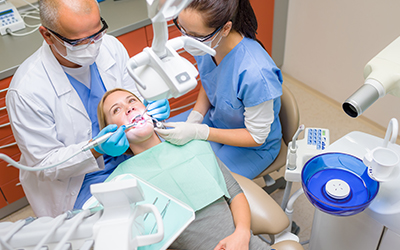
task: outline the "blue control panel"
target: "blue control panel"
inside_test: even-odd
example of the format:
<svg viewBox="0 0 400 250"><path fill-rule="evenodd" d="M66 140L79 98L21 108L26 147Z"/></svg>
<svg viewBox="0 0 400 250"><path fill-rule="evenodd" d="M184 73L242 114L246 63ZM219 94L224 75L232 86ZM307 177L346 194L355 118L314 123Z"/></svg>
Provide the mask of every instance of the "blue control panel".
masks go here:
<svg viewBox="0 0 400 250"><path fill-rule="evenodd" d="M316 129L308 129L307 138L307 144L315 146L317 150L324 150L329 142L328 140L328 136L329 136L326 130L324 129L314 128Z"/></svg>
<svg viewBox="0 0 400 250"><path fill-rule="evenodd" d="M4 26L20 21L15 17L14 12L12 9L8 9L8 10L0 12L0 18L1 26Z"/></svg>

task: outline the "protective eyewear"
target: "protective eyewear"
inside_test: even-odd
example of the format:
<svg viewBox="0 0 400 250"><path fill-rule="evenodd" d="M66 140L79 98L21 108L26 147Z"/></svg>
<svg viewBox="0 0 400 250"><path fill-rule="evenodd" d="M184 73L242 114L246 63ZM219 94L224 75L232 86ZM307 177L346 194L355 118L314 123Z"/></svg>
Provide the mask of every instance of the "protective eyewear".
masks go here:
<svg viewBox="0 0 400 250"><path fill-rule="evenodd" d="M218 28L213 32L212 33L202 37L193 36L186 33L186 32L180 25L177 20L177 18L176 17L173 21L175 25L182 34L186 36L191 37L201 42L202 42L206 41L212 37L218 32L221 30L224 25L223 25Z"/></svg>
<svg viewBox="0 0 400 250"><path fill-rule="evenodd" d="M96 42L102 39L108 28L108 24L106 22L103 18L100 18L102 24L102 28L99 31L92 35L84 38L76 39L69 39L55 32L48 28L45 28L58 38L62 40L61 41L59 40L64 46L70 48L71 50L84 49L88 47L91 43Z"/></svg>

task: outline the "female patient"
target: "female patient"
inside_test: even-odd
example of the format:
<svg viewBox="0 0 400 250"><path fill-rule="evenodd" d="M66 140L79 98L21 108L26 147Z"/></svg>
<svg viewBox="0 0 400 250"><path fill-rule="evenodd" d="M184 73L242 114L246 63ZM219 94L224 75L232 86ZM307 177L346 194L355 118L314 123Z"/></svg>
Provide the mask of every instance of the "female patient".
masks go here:
<svg viewBox="0 0 400 250"><path fill-rule="evenodd" d="M196 211L196 218L175 241L170 247L176 249L272 249L258 237L253 235L250 230L250 210L246 199L242 191L237 183L222 162L218 161L217 170L222 172L225 187L228 190L230 198L223 195L215 201ZM105 93L99 104L98 109L98 115L100 127L104 127L108 124L116 124L120 126L131 123L137 115L143 113L145 107L135 95L123 89L114 89ZM126 131L126 134L130 145L130 149L135 156L132 160L136 157L140 157L140 154L145 155L147 150L151 151L153 147L158 147L162 146L178 148L182 148L182 146L176 146L165 142L161 142L154 130L153 122L149 118L147 121Z"/></svg>

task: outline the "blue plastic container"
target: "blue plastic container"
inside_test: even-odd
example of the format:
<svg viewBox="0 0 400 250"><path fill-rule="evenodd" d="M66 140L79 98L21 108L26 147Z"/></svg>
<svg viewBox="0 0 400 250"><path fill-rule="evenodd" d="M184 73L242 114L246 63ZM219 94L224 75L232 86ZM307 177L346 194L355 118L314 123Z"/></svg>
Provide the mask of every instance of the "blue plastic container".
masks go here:
<svg viewBox="0 0 400 250"><path fill-rule="evenodd" d="M313 205L322 211L332 215L343 216L348 216L356 214L363 211L375 197L379 189L379 183L368 176L367 171L367 166L359 159L351 155L340 153L325 153L311 158L304 166L302 172L302 185L306 196ZM333 179L338 179L348 184L350 191L347 197L343 198L335 198L328 194L326 190L326 183Z"/></svg>

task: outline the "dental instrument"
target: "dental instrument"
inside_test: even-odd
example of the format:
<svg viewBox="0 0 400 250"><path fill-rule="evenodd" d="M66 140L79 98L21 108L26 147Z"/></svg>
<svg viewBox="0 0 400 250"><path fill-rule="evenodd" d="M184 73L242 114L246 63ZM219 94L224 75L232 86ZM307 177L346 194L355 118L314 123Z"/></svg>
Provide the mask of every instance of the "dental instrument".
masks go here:
<svg viewBox="0 0 400 250"><path fill-rule="evenodd" d="M47 169L53 168L66 162L81 153L91 149L99 145L104 142L114 134L114 132L110 132L106 134L89 142L85 145L78 151L73 154L69 157L55 164L49 165L50 166L38 167L34 167L36 168L25 166L15 161L7 155L0 153L0 159L4 160L5 161L11 165L17 168L28 171L41 171ZM126 125L125 131L133 127L137 126L140 122L145 121L145 120L142 116L138 115L134 118L132 123Z"/></svg>
<svg viewBox="0 0 400 250"><path fill-rule="evenodd" d="M115 132L110 132L104 135L94 139L84 146L82 147L82 151L86 151L91 149L101 144L111 137ZM143 120L143 117L139 115L137 115L133 120L133 122L131 123L126 125L125 131L129 129L138 125L141 120Z"/></svg>
<svg viewBox="0 0 400 250"><path fill-rule="evenodd" d="M165 215L168 207L171 201L170 199L169 199L164 207L161 212L161 214L160 212L162 218L164 218ZM152 234L154 230L157 225L157 223L155 223L151 231L150 230L150 234Z"/></svg>
<svg viewBox="0 0 400 250"><path fill-rule="evenodd" d="M152 204L155 205L158 200L158 197L156 197ZM148 212L144 217L143 220L144 221L145 221L149 214Z"/></svg>
<svg viewBox="0 0 400 250"><path fill-rule="evenodd" d="M214 56L215 50L200 42L190 37L179 37L168 40L168 34L167 21L172 19L178 15L192 0L147 0L148 15L152 22L154 35L153 39L152 46L146 48L140 53L130 58L127 64L128 73L136 82L137 88L143 97L147 100L152 100L167 99L171 97L177 98L195 88L197 84L197 78L198 72L194 65L177 53L177 50L182 49L186 44L200 49Z"/></svg>
<svg viewBox="0 0 400 250"><path fill-rule="evenodd" d="M148 104L145 109L141 116L145 116L143 115L147 112L150 105L151 104Z"/></svg>

